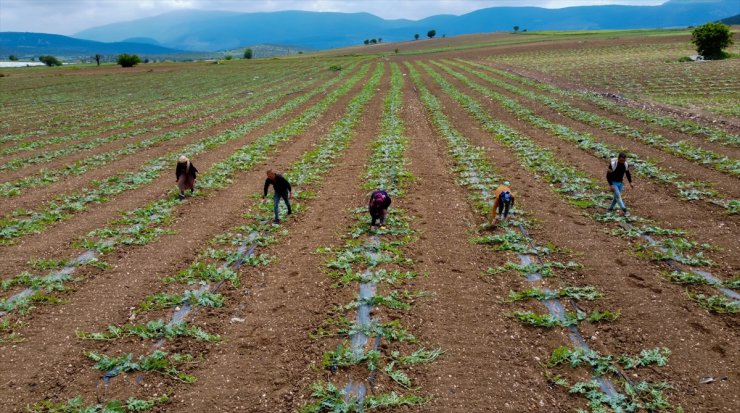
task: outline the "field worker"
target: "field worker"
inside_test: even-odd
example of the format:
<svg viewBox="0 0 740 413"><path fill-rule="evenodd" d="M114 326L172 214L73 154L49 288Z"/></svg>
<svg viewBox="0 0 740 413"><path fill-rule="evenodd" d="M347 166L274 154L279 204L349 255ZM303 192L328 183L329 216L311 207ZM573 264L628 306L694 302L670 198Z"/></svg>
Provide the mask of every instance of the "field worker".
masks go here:
<svg viewBox="0 0 740 413"><path fill-rule="evenodd" d="M290 183L281 175L276 173L271 169L266 172L267 177L265 181L263 198L267 197L269 186L272 185L274 189L274 217L275 215L274 224L280 224L279 215L279 202L282 197L288 209L288 214L289 216L292 212L291 206L288 198L292 198L292 189Z"/></svg>
<svg viewBox="0 0 740 413"><path fill-rule="evenodd" d="M194 165L190 161L185 155L179 157L176 168L176 181L178 186L180 199L184 199L185 195L185 190L191 190L191 196L194 191L195 182L198 171Z"/></svg>
<svg viewBox="0 0 740 413"><path fill-rule="evenodd" d="M503 220L507 220L510 208L514 205L514 197L510 187L509 181L503 181L502 184L497 187L494 193L494 201L492 209L492 216L491 227L496 227L500 215Z"/></svg>
<svg viewBox="0 0 740 413"><path fill-rule="evenodd" d="M376 219L381 227L385 225L385 221L387 214L387 210L392 201L388 193L382 190L377 190L371 193L368 209L371 217L371 226L375 225Z"/></svg>
<svg viewBox="0 0 740 413"><path fill-rule="evenodd" d="M631 176L625 153L620 153L617 158L612 158L609 164L606 176L610 189L613 193L613 198L610 206L607 212L612 212L617 203L622 210L624 216L628 215L627 209L622 199L621 194L623 190L623 177L626 175L631 188L633 188Z"/></svg>

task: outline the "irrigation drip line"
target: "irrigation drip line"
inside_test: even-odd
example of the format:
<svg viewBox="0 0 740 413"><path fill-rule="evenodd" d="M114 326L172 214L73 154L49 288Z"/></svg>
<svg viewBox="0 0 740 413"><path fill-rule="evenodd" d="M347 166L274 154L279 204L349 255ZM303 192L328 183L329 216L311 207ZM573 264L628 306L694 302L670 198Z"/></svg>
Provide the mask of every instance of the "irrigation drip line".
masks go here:
<svg viewBox="0 0 740 413"><path fill-rule="evenodd" d="M357 332L350 334L351 346L353 353L356 357L362 357L370 337L363 331L370 331L371 327L376 320L372 320L370 316L372 306L370 303L376 292L377 284L371 281L369 282L361 282L359 285L359 300L360 304L357 309L357 321L360 327ZM364 383L354 383L351 379L348 384L344 387L344 398L346 403L354 400L358 402L358 408L360 413L364 410L364 402L367 391ZM371 262L378 262L379 255L375 248L372 248L368 251L364 251ZM376 247L380 245L380 239L378 235L371 235L367 246ZM376 335L373 345L373 350L376 352L380 344L380 337ZM365 279L370 279L370 269L366 268L364 272ZM372 386L375 380L373 372L368 380L369 384Z"/></svg>
<svg viewBox="0 0 740 413"><path fill-rule="evenodd" d="M557 299L548 299L543 301L549 312L559 320L565 322L566 320L566 311L562 303ZM592 351L586 342L576 325L572 325L567 327L570 331L569 336L571 342L575 345L587 351ZM598 376L594 378L598 383L602 391L610 397L614 397L619 394L614 384L607 378L602 376ZM529 282L535 282L540 281L544 278L537 272L527 273L526 277ZM519 230L531 246L535 246L534 242L529 236L524 227L520 222L517 226ZM518 254L521 264L526 266L532 263L532 256L527 254ZM548 294L553 292L546 288L543 290ZM537 255L537 260L542 263L541 258ZM627 381L629 379L620 372L620 373Z"/></svg>
<svg viewBox="0 0 740 413"><path fill-rule="evenodd" d="M566 321L565 315L566 311L561 302L557 299L547 299L542 302L548 309L552 315L556 317L561 321ZM575 324L568 327L570 331L569 337L573 343L587 351L592 351ZM601 376L595 378L603 392L611 397L619 395L615 385L607 378ZM534 248L535 244L521 223L517 225L520 231L532 248ZM527 274L527 280L531 282L542 281L542 275L534 271L534 273ZM529 265L532 257L528 255L518 254L521 261L522 265ZM626 381L629 385L634 386L633 381L618 368L617 372L622 379ZM574 299L569 299L569 301L577 310L578 307ZM544 264L541 258L538 254L536 257L539 263ZM544 288L545 293L552 293L550 289ZM647 410L650 413L654 412L651 408Z"/></svg>
<svg viewBox="0 0 740 413"><path fill-rule="evenodd" d="M351 344L351 348L355 356L360 357L364 354L369 338L363 331L370 331L370 327L378 320L372 320L370 316L372 306L370 303L376 292L377 287L377 283L370 281L359 283L359 300L360 304L357 309L357 321L360 327L357 332L350 335ZM354 383L351 379L344 388L344 401L348 403L354 400L358 402L357 406L359 413L364 412L364 403L367 392L367 389L364 383ZM376 262L380 259L376 248L380 245L380 239L379 235L370 235L368 242L368 246L375 247L365 251L365 253L371 262ZM367 380L371 389L374 387L377 371L373 370ZM380 335L376 335L373 344L373 351L379 350L381 338ZM392 186L396 188L398 181L397 175L394 171L389 178ZM366 268L363 274L366 280L372 280L370 268Z"/></svg>
<svg viewBox="0 0 740 413"><path fill-rule="evenodd" d="M75 270L79 266L95 260L98 256L98 252L93 250L87 250L70 262L63 268L59 270L51 272L46 278L51 278L56 276L71 275ZM10 305L19 300L32 295L39 290L30 287L10 297L7 301ZM0 311L0 318L1 318L9 314L9 312Z"/></svg>
<svg viewBox="0 0 740 413"><path fill-rule="evenodd" d="M688 271L681 267L678 263L671 259L664 260L670 268L676 271L683 272L689 272L700 276L708 282L708 284L715 287L727 296L732 299L737 303L740 303L740 294L728 288L721 286L723 282L710 273L702 270L689 269ZM661 246L657 245L657 241L648 235L647 235L639 231L639 236L646 241L655 246L662 252L673 252L669 250ZM633 225L620 221L619 226L626 230L636 229Z"/></svg>
<svg viewBox="0 0 740 413"><path fill-rule="evenodd" d="M250 257L254 252L257 246L257 243L252 243L259 235L257 231L252 231L242 245L237 249L238 255L238 259L230 263L223 263L221 269L231 268L235 270L240 268L246 258ZM199 307L194 307L186 300L178 310L174 312L167 326L172 326L181 323L191 312L195 313ZM101 379L104 385L104 397L106 396L110 381L114 377L120 375L120 368L114 368L104 373ZM211 283L204 283L195 293L202 293L209 290L212 293L216 293L221 287L226 280L221 280L211 288ZM166 342L166 338L160 338L160 340L151 347L153 351L163 346ZM136 381L137 384L142 382L144 378L143 374L137 376ZM100 383L96 387L100 387Z"/></svg>
<svg viewBox="0 0 740 413"><path fill-rule="evenodd" d="M77 267L95 260L99 257L100 253L94 250L87 250L67 264L65 267L60 270L50 273L46 278L50 278L55 276L70 275L74 272ZM12 296L8 300L9 303L13 303L20 299L34 294L37 290L30 287ZM129 226L129 230L139 230L143 225L139 223ZM114 244L110 239L100 244L104 247L110 246ZM9 312L0 311L0 318L1 318L9 314ZM149 219L156 219L156 214L150 214Z"/></svg>

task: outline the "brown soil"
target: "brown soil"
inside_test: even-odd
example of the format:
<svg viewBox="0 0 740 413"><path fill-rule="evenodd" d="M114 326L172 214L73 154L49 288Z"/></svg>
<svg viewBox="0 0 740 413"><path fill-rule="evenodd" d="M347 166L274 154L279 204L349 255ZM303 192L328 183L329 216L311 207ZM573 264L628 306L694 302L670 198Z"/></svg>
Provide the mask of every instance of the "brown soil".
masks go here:
<svg viewBox="0 0 740 413"><path fill-rule="evenodd" d="M83 350L102 349L111 354L128 351L147 352L149 343L127 344L123 348L110 344L92 344L75 339L74 330L99 331L109 324L122 324L128 321L131 307L142 301L145 296L161 287L161 278L175 273L189 264L208 240L234 226L239 217L254 201L245 195L261 190L265 168L272 167L279 169L288 165L313 146L342 113L347 102L361 87L362 81L346 97L341 99L314 125L288 147L278 153L267 162L249 171L237 174L228 190L217 191L205 197L192 198L178 208L177 218L172 227L176 235L164 236L141 248L125 248L104 258L114 267L100 274L90 274L77 290L66 296L70 303L59 307L47 306L41 307L25 320L30 326L23 331L27 341L20 346L1 347L9 353L0 353L0 370L15 372L7 385L15 391L3 398L19 412L25 405L45 398L58 399L60 394L92 394L103 397L101 386L96 386L101 374L89 368L90 362L81 355ZM106 397L113 397L132 383L124 378L106 389ZM208 317L198 323L209 327L213 324L225 327L224 313L218 313L210 323ZM146 382L145 387L172 385L171 380L156 380L152 383ZM39 351L56 349L37 362ZM171 351L181 351L180 344L165 348ZM15 371L17 364L30 366L22 371ZM49 335L45 328L54 324L54 333ZM195 344L192 348L203 351L203 345ZM188 237L186 242L178 242L184 234ZM238 294L232 294L232 299L238 299Z"/></svg>
<svg viewBox="0 0 740 413"><path fill-rule="evenodd" d="M93 168L82 175L67 177L45 187L33 190L27 190L19 196L0 198L0 209L11 211L17 209L32 209L41 203L45 203L69 191L75 191L88 185L93 181L102 181L123 171L132 171L132 165L142 165L148 161L164 155L174 150L216 135L244 123L258 118L278 108L286 101L296 97L289 93L283 96L281 100L263 107L249 114L232 119L207 129L149 147L135 154L123 157L111 162L103 167ZM119 146L123 146L123 144L108 145L88 151L81 152L70 157L59 158L43 166L49 169L62 168L65 164L97 154L106 152ZM9 174L11 180L20 178L34 172L31 168L25 168ZM309 105L316 103L322 97L314 96L307 103L285 116L293 116ZM193 126L189 123L184 125L167 127L157 133L157 135ZM152 136L140 136L135 141L146 140ZM208 117L218 117L218 112ZM241 104L246 105L252 102L247 101ZM232 110L240 110L239 106ZM195 119L195 123L202 119Z"/></svg>
<svg viewBox="0 0 740 413"><path fill-rule="evenodd" d="M16 245L0 247L8 276L13 276L23 270L29 258L42 258L78 256L69 252L78 250L71 246L71 242L92 230L103 226L112 219L118 218L118 211L126 211L140 207L151 201L164 197L174 184L173 176L164 174L159 179L135 191L127 191L118 195L106 203L79 213L63 223L49 227L41 234L28 235L19 239ZM226 158L233 152L257 138L275 129L290 117L284 117L252 131L245 136L201 155L193 161L201 172L207 172L211 165ZM317 101L311 100L293 112L293 116ZM351 97L351 93L339 100L340 105L346 103ZM330 114L325 114L325 122L331 122ZM330 123L318 122L318 126L327 127ZM54 239L56 243L50 244L48 239ZM320 95L314 99L321 99ZM355 90L361 86L356 85Z"/></svg>
<svg viewBox="0 0 740 413"><path fill-rule="evenodd" d="M631 194L629 189L625 191L625 201L633 214L654 220L660 225L669 227L671 223L680 223L680 228L690 231L694 239L720 247L721 251L710 253L721 265L718 272L726 274L728 280L740 267L737 240L738 220L724 215L717 207L708 207L703 203L683 201L677 198L675 189L646 180L635 179L636 189ZM496 113L498 119L511 126L544 147L552 151L561 159L579 170L585 171L595 180L605 180L605 161L592 155L571 143L563 141L523 121L517 119L502 107L468 88L456 79L446 75L448 81L467 94L473 96L493 113ZM691 180L695 179L714 182L717 177L705 173L700 166L693 164L693 171L683 174ZM572 127L572 122L564 122L562 118L555 121ZM547 113L546 117L554 117L553 113ZM672 164L680 164L673 157ZM539 106L537 112L545 112ZM578 128L588 131L586 126ZM717 212L708 214L708 210ZM599 133L594 136L604 136ZM687 170L692 165L686 165Z"/></svg>
<svg viewBox="0 0 740 413"><path fill-rule="evenodd" d="M618 122L648 133L657 133L669 140L674 142L681 141L687 141L698 147L719 153L719 154L734 158L740 157L740 148L715 142L709 142L708 140L668 128L632 119L624 115L603 109L580 99L563 97L556 94L547 92L511 81L507 82L536 93L556 98L580 109L597 114L601 116L608 117ZM504 80L504 78L488 72L491 76L500 80Z"/></svg>
<svg viewBox="0 0 740 413"><path fill-rule="evenodd" d="M406 75L402 117L410 144L407 154L415 180L392 206L407 209L419 237L403 249L421 275L402 287L412 291L426 291L429 297L416 299L408 312L375 307L374 314L398 317L426 349L441 348L445 354L433 363L407 369L416 389L409 391L380 378L377 390L428 395L433 399L424 406L396 410L422 412L565 412L587 407L585 400L547 382L545 365L553 349L570 344L567 329L530 329L509 316L515 310L547 311L536 301L504 303L509 291L532 287L593 286L606 295L603 300L577 303L582 309L621 310L621 317L612 323L578 325L589 346L603 354L635 354L645 348L668 347L672 353L667 366L638 369L639 378L672 383L674 389L665 391L672 404L688 411L733 412L740 410L740 396L733 389L740 378L737 316L710 314L691 301L683 288L662 278L666 266L635 257L630 241L610 235L611 226L594 222L560 197L540 175L521 166L515 154L490 136L468 112L449 97L420 69L425 84L439 100L455 129L486 151L487 159L501 175L511 181L518 205L535 222L530 234L537 245L553 244L560 248L550 259L580 262L582 271L564 271L534 285L515 273L485 276L484 269L517 260L517 255L470 243L485 220L470 203L468 190L458 185L444 137L432 127L410 77ZM320 365L324 351L335 349L341 338L311 339L307 336L331 313L333 307L355 298L356 290L335 287L323 271L325 256L313 253L319 246L339 247L354 218L351 209L365 205L367 192L362 185L372 142L378 134L389 77L388 63L383 82L357 125L358 134L322 183L309 188L318 196L302 203L308 209L285 222L277 243L260 250L278 259L267 267L242 267L240 288L225 286L226 308L192 312L191 322L225 338L219 345L180 339L165 343L166 351L186 351L203 356L199 363L184 369L199 380L190 386L156 374L123 374L106 385L83 352L93 350L108 354L151 352L152 341L129 339L102 343L76 339L75 331L102 331L107 325L128 323L133 308L154 291L181 292L183 286L162 284L162 278L187 267L214 236L247 221L244 215L257 205L251 194L261 190L265 167L285 168L314 146L344 112L349 99L359 91L362 81L301 135L271 154L268 161L236 175L227 188L189 199L175 209L174 235L164 235L144 246L120 248L103 258L113 266L110 270L80 269L77 274L86 276L69 292L60 294L67 302L56 306L40 306L27 316L11 316L28 324L19 331L25 342L0 345L0 395L8 411L20 411L40 400L64 401L81 394L89 402L170 393L173 401L153 411L294 412L311 400L311 383L329 378L338 384L358 371L341 372L333 377ZM635 214L655 219L661 225L691 230L691 238L709 242L724 248L709 255L720 263L716 271L726 277L738 272L737 218L725 216L704 204L679 201L673 189L638 178L636 190L626 192L626 201ZM132 209L163 196L173 185L170 175L86 211L39 234L20 238L17 246L0 246L3 280L28 269L28 258L71 258L81 253L69 242L119 216L118 211ZM506 111L445 75L454 85L479 100L492 116L524 133L594 179L603 179L604 162L509 115ZM523 98L519 101L548 119L592 133L614 144L628 145L642 156L652 157L688 176L718 182L718 187L735 197L738 190L732 179L565 118ZM396 62L462 57L474 60L516 50L570 46L565 42L496 47L413 56L390 56L384 59ZM285 123L287 116L228 144L193 160L203 172L241 146ZM587 370L551 369L572 380L589 378ZM158 311L135 319L140 322L170 315L170 311ZM574 100L585 109L618 119L622 118ZM719 379L709 384L699 384L705 376ZM446 44L439 39L409 43ZM153 70L175 70L176 66L161 65ZM640 42L638 37L617 42Z"/></svg>
<svg viewBox="0 0 740 413"><path fill-rule="evenodd" d="M624 316L616 322L604 326L584 327L584 333L591 347L603 353L635 352L639 349L660 346L668 347L674 352L667 371L660 369L661 378L669 378L679 390L672 394L672 400L685 406L694 406L703 411L729 411L740 402L736 398L726 401L724 393L730 386L729 382L716 382L721 385L712 387L698 384L702 376L737 376L737 367L729 355L736 351L731 344L737 337L736 320L732 318L712 316L699 309L685 297L681 288L662 279L660 273L665 267L647 263L632 256L623 240L610 236L547 188L548 184L520 166L512 153L479 129L475 120L437 88L429 78L424 81L441 101L454 125L475 144L486 148L495 167L514 184L517 200L522 202L524 210L532 214L539 226L530 233L540 246L551 242L569 252L565 258L575 260L584 265L584 269L577 274L567 276L564 281L571 285L593 285L606 294L607 299L597 305L602 309L620 309ZM514 275L504 275L501 282L508 282L509 289L523 288L525 284ZM547 349L536 356L546 359L549 355ZM553 280L551 286L558 286L557 280ZM564 339L559 345L567 345Z"/></svg>

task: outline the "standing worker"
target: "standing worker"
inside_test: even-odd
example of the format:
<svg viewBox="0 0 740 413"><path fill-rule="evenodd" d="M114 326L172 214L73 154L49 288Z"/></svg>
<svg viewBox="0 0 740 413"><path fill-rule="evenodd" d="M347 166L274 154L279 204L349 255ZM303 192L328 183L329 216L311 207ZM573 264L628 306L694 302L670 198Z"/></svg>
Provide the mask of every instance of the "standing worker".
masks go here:
<svg viewBox="0 0 740 413"><path fill-rule="evenodd" d="M392 201L391 198L387 192L382 190L377 190L371 193L368 209L371 216L371 226L375 225L376 220L378 220L381 227L385 225L385 221L387 214L387 210Z"/></svg>
<svg viewBox="0 0 740 413"><path fill-rule="evenodd" d="M610 160L606 176L610 189L613 193L613 198L610 206L607 212L613 212L616 203L622 209L624 217L628 215L628 211L622 199L621 194L623 190L623 177L626 175L631 188L633 188L631 176L625 153L619 153L618 157Z"/></svg>
<svg viewBox="0 0 740 413"><path fill-rule="evenodd" d="M288 198L292 198L292 189L290 183L281 175L276 173L271 169L266 172L267 178L264 185L264 193L263 198L267 197L269 185L272 185L274 189L274 217L275 215L274 224L280 224L279 215L279 202L281 198L284 200L288 210L287 214L289 215L293 212Z"/></svg>
<svg viewBox="0 0 740 413"><path fill-rule="evenodd" d="M514 197L510 187L509 181L503 181L502 184L497 187L494 193L494 201L492 209L492 217L491 226L496 227L500 215L503 220L507 220L510 208L514 206Z"/></svg>
<svg viewBox="0 0 740 413"><path fill-rule="evenodd" d="M190 190L192 195L194 191L195 182L198 171L186 156L182 155L178 160L176 168L176 181L178 186L180 199L184 199L185 195L185 190Z"/></svg>

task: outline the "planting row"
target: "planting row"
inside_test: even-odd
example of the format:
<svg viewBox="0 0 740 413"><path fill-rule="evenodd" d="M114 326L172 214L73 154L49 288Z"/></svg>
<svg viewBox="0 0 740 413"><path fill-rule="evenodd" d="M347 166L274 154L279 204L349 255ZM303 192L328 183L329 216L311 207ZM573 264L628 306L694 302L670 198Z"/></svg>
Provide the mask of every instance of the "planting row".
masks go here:
<svg viewBox="0 0 740 413"><path fill-rule="evenodd" d="M231 90L253 83L261 83L263 77L271 77L273 73L297 73L286 65L268 63L226 68L190 67L185 70L172 70L161 73L112 74L107 72L80 76L80 82L70 82L70 76L61 76L63 90L40 89L39 79L30 79L26 81L36 92L27 94L33 96L43 94L50 101L38 102L24 106L17 103L13 105L14 113L24 115L18 119L4 119L9 126L28 124L32 131L2 137L0 142L15 141L64 132L72 132L87 128L99 129L100 123L117 123L125 119L130 119L187 101L199 100L204 96L213 96L225 90ZM90 95L90 90L103 92ZM64 105L65 111L59 112L60 105ZM136 90L137 94L131 94L131 90ZM26 79L15 79L22 82Z"/></svg>
<svg viewBox="0 0 740 413"><path fill-rule="evenodd" d="M197 288L178 293L159 292L149 295L134 310L135 319L150 319L137 324L112 325L100 333L77 332L80 339L108 341L108 348L120 340L132 336L154 341L151 354L136 355L130 352L119 356L111 356L93 351L85 353L109 379L126 372L146 372L164 375L170 379L166 396L170 398L177 382L192 384L198 379L195 375L181 371L194 361L204 361L203 356L179 353L173 354L159 350L165 344L177 346L179 341L196 339L199 344L190 346L206 351L208 346L221 340L220 336L205 331L183 320L195 316L199 309L209 308L218 313L233 311L239 303L230 303L220 291L227 287L236 288L242 283L238 268L245 265L254 266L269 265L273 258L259 253L258 249L277 242L279 237L288 236L288 230L270 224L272 209L267 203L261 203L257 214L247 217L247 222L214 237L209 244L187 268L163 280L165 284L178 284ZM384 70L383 65L378 65L360 93L351 100L344 115L320 141L315 148L307 152L285 172L285 176L297 187L297 198L308 201L312 196L312 190L335 165L333 161L339 158L355 135L355 126L367 103L375 93ZM77 397L66 403L39 402L37 412L47 405L66 407L76 403L84 406L83 398ZM293 215L287 216L281 211L282 218L287 219L304 212L300 201L293 207ZM93 411L103 411L107 403L122 404L113 399L102 404L86 406ZM164 312L171 312L176 308L169 322L155 316ZM153 394L148 400L161 400L161 394Z"/></svg>
<svg viewBox="0 0 740 413"><path fill-rule="evenodd" d="M632 378L628 378L621 372L651 365L664 366L670 353L668 349L643 349L638 356L621 355L617 357L602 355L590 349L577 329L580 322L597 323L613 321L619 317L619 312L595 309L588 315L582 309L584 300L593 301L603 297L595 288L588 286L561 286L554 290L531 288L521 291L510 291L508 301L512 303L528 300L538 300L549 310L549 314L541 314L531 311L512 311L511 316L528 326L543 328L565 327L570 329L571 346L555 347L546 365L545 375L552 378L552 382L563 387L570 393L585 396L592 412L612 411L663 410L672 408L662 392L672 386L664 382L654 382L646 379L650 371L631 372ZM447 119L437 98L428 91L415 67L407 65L433 125L445 140L453 161L458 183L468 189L471 202L484 220L491 214L491 198L496 186L505 178L498 175L487 160L485 151L472 145ZM524 230L529 224L517 203L516 219L502 223L503 233L499 235L484 235L474 238L473 242L492 245L495 251L517 253L520 263L510 262L502 267L488 270L489 275L513 272L525 277L529 282L552 283L558 272L578 270L581 266L573 261L563 262L554 260L554 255L561 254L555 246L537 247ZM553 370L567 364L574 369L581 367L591 368L592 378L584 380L581 371L567 373L577 380L573 383ZM575 311L567 312L561 300L566 301Z"/></svg>
<svg viewBox="0 0 740 413"><path fill-rule="evenodd" d="M301 412L358 412L371 409L424 404L428 398L417 395L411 378L405 370L409 367L432 362L442 354L441 349L429 350L418 346L418 340L404 328L394 314L411 309L413 301L424 293L393 289L417 275L408 269L414 263L403 255L403 248L417 239L409 224L410 218L401 209L393 208L384 226L374 227L367 222L366 208L358 208L355 212L357 223L350 229L343 246L337 249L321 248L318 252L329 255L326 266L334 288L358 291L356 298L348 303L335 305L329 318L310 335L314 339L339 339L330 351L325 351L320 366L329 371L329 377L312 385L312 402L302 407ZM383 189L397 201L403 197L403 189L407 181L412 178L406 167L405 152L409 142L403 135L403 124L399 117L402 100L403 79L397 64L391 64L391 87L385 100L379 136L373 145L372 162L365 177L365 189ZM383 306L382 316L373 308ZM408 394L400 394L392 388L400 388Z"/></svg>
<svg viewBox="0 0 740 413"><path fill-rule="evenodd" d="M565 97L583 100L596 105L601 108L647 123L673 129L683 133L704 138L710 142L717 142L730 146L740 146L740 136L736 135L715 127L703 125L694 121L667 116L658 115L647 111L619 104L597 94L586 92L563 89L548 83L539 82L502 70L491 70L496 74L524 85Z"/></svg>
<svg viewBox="0 0 740 413"><path fill-rule="evenodd" d="M688 62L679 62L679 58L695 53L687 37L679 37L673 42L653 42L648 39L639 45L623 45L613 44L597 47L577 47L501 56L500 61L564 77L576 82L633 96L639 98L691 108L698 108L721 115L736 117L740 114L733 102L738 92L737 83L732 75L735 63L731 59L698 63ZM730 53L737 53L737 48L730 47Z"/></svg>
<svg viewBox="0 0 740 413"><path fill-rule="evenodd" d="M340 88L331 93L315 106L274 132L263 136L238 150L227 160L214 164L212 168L201 177L202 195L210 189L221 188L230 183L230 179L237 170L246 170L265 160L269 154L277 145L295 137L341 96L345 94L367 73L369 66L365 66ZM85 249L93 256L110 252L122 245L143 245L168 232L166 225L170 223L173 210L179 203L179 199L173 191L168 199L155 201L143 207L124 213L123 218L114 221L108 226L91 232L79 242L78 246ZM3 282L8 288L17 285L27 286L26 290L7 299L0 300L0 310L10 313L14 311L23 312L31 305L50 301L57 302L56 298L44 292L63 291L65 283L75 280L69 275L69 270L60 280L57 272L45 277L33 276L25 272ZM71 265L71 270L77 265L86 265L89 259L78 259L60 266ZM46 282L49 278L53 283Z"/></svg>
<svg viewBox="0 0 740 413"><path fill-rule="evenodd" d="M327 91L344 77L345 72L320 86L302 95L292 99L281 106L256 119L241 124L214 136L208 137L145 163L139 171L126 173L120 176L113 176L95 186L72 194L59 196L53 201L36 211L16 211L0 220L0 242L9 243L14 239L31 233L40 232L50 225L60 222L85 209L89 203L106 203L111 196L141 187L155 180L172 165L172 160L183 154L189 157L242 138L250 131L267 124L294 110L314 96ZM336 90L300 115L269 135L257 140L277 142L287 138L300 129L305 127L317 115L324 112L340 95L347 92L351 84L346 84L341 88ZM211 175L207 175L201 181L201 186L207 188L216 183ZM353 76L350 83L354 84L367 69L365 66L364 72ZM231 172L231 167L216 174L225 175ZM235 156L255 156L249 153L245 154L240 151ZM215 178L221 184L225 181L225 177ZM260 107L259 102L254 108Z"/></svg>
<svg viewBox="0 0 740 413"><path fill-rule="evenodd" d="M230 93L219 93L204 99L189 99L193 102L186 105L181 104L167 111L155 111L154 115L137 118L130 118L95 129L90 129L66 135L28 142L4 149L1 153L8 154L23 150L28 150L45 147L49 145L75 141L89 137L97 138L54 150L48 150L30 157L13 159L5 163L0 167L0 171L14 170L28 166L45 163L57 158L96 148L111 143L151 133L167 130L174 126L185 124L194 119L208 119L209 117L223 115L221 112L228 108L236 108L252 99L255 91L244 92L235 90L238 85L230 85ZM273 76L266 77L257 84L258 90L277 83L284 85L288 75L278 76L280 72L276 72ZM156 122L163 119L167 120L163 122ZM290 75L295 76L291 71Z"/></svg>
<svg viewBox="0 0 740 413"><path fill-rule="evenodd" d="M435 62L445 71L471 88L495 100L518 118L546 131L559 138L569 142L576 143L580 148L588 151L598 157L605 159L612 159L616 153L626 152L637 173L662 184L675 186L679 197L688 201L704 199L711 203L723 207L728 214L735 214L740 213L740 200L723 198L717 191L712 188L710 183L698 181L685 181L679 180L679 174L665 170L649 160L642 159L635 154L599 141L596 137L591 134L576 131L561 124L554 123L538 115L516 101L476 83L445 65ZM454 65L488 82L496 81L482 72L460 65Z"/></svg>
<svg viewBox="0 0 740 413"><path fill-rule="evenodd" d="M261 91L243 99L243 103L250 102L250 104L235 110L216 115L223 107L214 107L203 113L195 114L199 117L207 116L207 120L190 125L193 118L191 114L178 119L169 120L165 126L153 128L146 128L132 132L133 134L163 132L138 142L126 144L123 148L95 155L77 161L62 168L49 170L44 169L34 176L29 176L13 181L0 184L0 196L13 196L20 195L24 189L47 186L64 177L80 175L85 173L92 168L106 165L115 160L132 155L144 149L152 147L161 143L182 138L200 132L213 129L227 122L235 120L276 102L284 96L281 92L285 85L279 79L280 84L272 87L267 87ZM29 160L35 160L39 159L48 160L53 157L65 155L79 151L79 148L66 148L58 151L48 152ZM292 85L299 86L304 86L314 83L309 80ZM183 125L183 129L173 130L168 130L171 125ZM239 100L228 105L238 107ZM115 136L128 136L127 133Z"/></svg>
<svg viewBox="0 0 740 413"><path fill-rule="evenodd" d="M705 256L705 252L715 249L711 245L698 243L685 238L686 232L681 230L661 228L648 220L635 215L619 216L611 212L604 213L605 207L610 198L597 182L556 157L552 152L538 145L530 139L508 126L492 118L479 102L456 89L448 82L432 71L428 72L448 95L458 102L473 117L479 121L485 130L491 133L493 137L511 150L525 167L536 172L551 184L552 189L571 203L583 209L587 216L596 222L616 223L620 226L614 229L613 233L635 241L633 245L636 254L651 260L671 263L671 268L682 276L699 275L705 273L698 270L683 270L677 263L691 267L705 267L714 265L714 262ZM690 297L711 310L717 312L737 312L740 307L740 302L720 295L710 296L693 292ZM737 280L733 279L723 282L718 280L714 283L722 285L721 291L732 298L734 293L725 291L726 288L737 288ZM643 236L660 237L644 239ZM631 224L641 225L636 227Z"/></svg>
<svg viewBox="0 0 740 413"><path fill-rule="evenodd" d="M159 110L153 107L145 116L133 118L128 117L117 122L112 122L98 128L82 130L69 134L23 142L0 150L0 156L8 155L24 151L29 151L51 145L74 142L85 138L103 135L107 132L116 132L110 136L104 136L79 144L66 146L67 152L62 152L52 157L44 157L45 161L81 150L88 150L102 145L149 132L161 130L166 126L177 125L193 119L203 118L229 107L236 107L251 97L249 93L235 90L237 85L224 85L220 90L216 90L205 98L196 99L186 104L179 104L175 107ZM284 74L275 74L261 81L256 85L258 90L275 83L285 84L286 80L292 78L296 73ZM3 166L3 170L16 169L24 165L16 159L13 166Z"/></svg>
<svg viewBox="0 0 740 413"><path fill-rule="evenodd" d="M708 165L721 172L734 177L740 176L740 161L727 157L716 152L699 147L685 140L674 142L657 133L645 132L633 127L603 116L598 115L575 107L561 100L552 98L548 96L535 93L528 90L493 78L489 78L492 84L514 93L544 104L564 115L573 119L599 128L610 133L628 138L657 148L665 152L688 160L700 165ZM469 63L473 66L490 72L499 73L494 69L485 65Z"/></svg>

